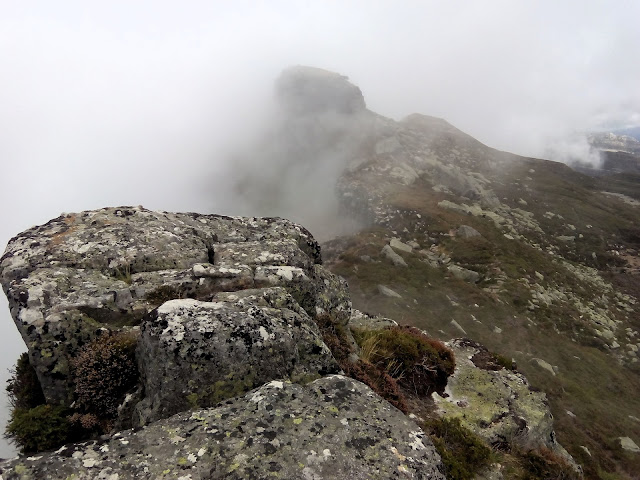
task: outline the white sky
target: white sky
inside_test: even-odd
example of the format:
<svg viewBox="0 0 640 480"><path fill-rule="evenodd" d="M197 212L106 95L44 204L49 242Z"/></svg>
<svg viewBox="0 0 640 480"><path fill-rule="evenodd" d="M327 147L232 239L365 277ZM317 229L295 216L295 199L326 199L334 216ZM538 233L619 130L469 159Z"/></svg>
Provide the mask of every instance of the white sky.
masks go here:
<svg viewBox="0 0 640 480"><path fill-rule="evenodd" d="M216 212L217 168L231 150L259 128L267 116L273 80L284 67L301 63L344 73L362 89L369 109L398 120L413 111L441 117L488 145L526 155L543 156L559 146L576 151L566 140L585 130L640 124L640 2L628 1L354 1L133 1L112 0L108 2L0 0L0 204L3 208L0 224L0 250L14 234L68 211L130 204L176 211ZM4 296L0 302L0 377L24 347L11 321ZM0 445L0 456L9 454Z"/></svg>

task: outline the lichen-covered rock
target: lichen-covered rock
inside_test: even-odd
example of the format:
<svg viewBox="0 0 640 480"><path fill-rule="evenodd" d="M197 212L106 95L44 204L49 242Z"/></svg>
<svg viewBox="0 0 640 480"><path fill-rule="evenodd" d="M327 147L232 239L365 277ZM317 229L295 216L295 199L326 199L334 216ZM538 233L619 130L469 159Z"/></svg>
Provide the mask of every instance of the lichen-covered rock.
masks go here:
<svg viewBox="0 0 640 480"><path fill-rule="evenodd" d="M464 339L457 339L446 344L455 352L456 366L454 374L449 377L444 398L435 392L432 396L441 416L460 418L463 425L493 445L516 444L529 448L545 447L572 460L570 456L556 440L553 428L553 418L544 392L531 390L527 380L522 374L504 369L488 369L479 360L486 356L486 349L477 343Z"/></svg>
<svg viewBox="0 0 640 480"><path fill-rule="evenodd" d="M404 478L440 480L445 478L440 469L440 459L431 442L417 425L363 384L346 377L336 375L322 378L304 386L278 381L271 382L245 395L214 408L181 413L138 430L128 430L116 434L106 441L64 446L56 452L34 457L16 459L0 464L0 473L4 479L121 479L131 478L152 479L174 478L191 479L261 479L273 476L280 478L327 479Z"/></svg>
<svg viewBox="0 0 640 480"><path fill-rule="evenodd" d="M380 330L389 327L399 326L395 320L379 316L372 316L356 309L354 309L349 322L349 326L351 329L370 330Z"/></svg>
<svg viewBox="0 0 640 480"><path fill-rule="evenodd" d="M229 398L241 395L254 388L277 379L306 382L340 370L330 351L323 342L316 324L281 287L267 290L244 291L241 295L226 294L209 302L187 299L168 301L143 319L137 353L141 366L145 398L136 407L137 415L132 424L145 424L190 408L211 406Z"/></svg>
<svg viewBox="0 0 640 480"><path fill-rule="evenodd" d="M115 331L136 327L149 312L171 299L192 298L207 301L220 292L284 285L310 316L316 315L316 308L325 309L335 308L341 317L350 317L350 301L346 284L322 268L319 245L303 227L283 219L156 212L139 207L119 207L63 215L41 226L31 228L12 239L0 261L0 280L8 298L12 316L29 350L30 362L35 368L48 402L70 404L73 398L73 384L68 363L82 346L90 342L103 330Z"/></svg>

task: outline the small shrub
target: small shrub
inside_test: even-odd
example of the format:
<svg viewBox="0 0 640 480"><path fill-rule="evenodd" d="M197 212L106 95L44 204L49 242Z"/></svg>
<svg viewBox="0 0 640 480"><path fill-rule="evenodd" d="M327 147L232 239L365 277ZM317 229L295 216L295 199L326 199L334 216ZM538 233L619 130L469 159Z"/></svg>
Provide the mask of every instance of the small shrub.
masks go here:
<svg viewBox="0 0 640 480"><path fill-rule="evenodd" d="M499 365L508 370L515 371L517 370L517 367L514 361L502 355L498 354L494 354L496 359L496 361Z"/></svg>
<svg viewBox="0 0 640 480"><path fill-rule="evenodd" d="M36 407L45 403L45 398L34 368L30 364L27 352L21 354L15 366L11 371L11 376L8 381L7 389L10 404L13 409L18 409L27 410Z"/></svg>
<svg viewBox="0 0 640 480"><path fill-rule="evenodd" d="M20 408L13 410L10 420L6 428L5 436L15 441L21 448L22 453L33 453L56 448L73 440L73 428L67 417L69 413L68 409L62 406L40 405L35 408L27 409Z"/></svg>
<svg viewBox="0 0 640 480"><path fill-rule="evenodd" d="M344 369L344 365L349 363L349 356L354 352L348 337L346 327L338 323L329 315L319 315L315 319L321 333L324 342L331 351L338 364Z"/></svg>
<svg viewBox="0 0 640 480"><path fill-rule="evenodd" d="M379 395L400 410L406 413L408 409L404 398L395 379L379 367L361 359L354 363L349 358L353 351L345 326L337 323L328 315L321 315L316 318L323 340L346 375L364 383Z"/></svg>
<svg viewBox="0 0 640 480"><path fill-rule="evenodd" d="M404 386L420 395L426 395L436 390L444 389L448 376L453 373L455 366L453 352L445 347L443 343L429 337L416 328L410 327L394 327L386 329L373 331L362 330L355 333L356 340L364 351L368 361L390 374Z"/></svg>
<svg viewBox="0 0 640 480"><path fill-rule="evenodd" d="M399 388L396 380L384 371L374 365L359 360L358 362L346 364L343 369L348 376L364 383L379 395L404 413L408 413L408 407L405 399Z"/></svg>
<svg viewBox="0 0 640 480"><path fill-rule="evenodd" d="M136 337L126 333L111 335L101 336L80 350L77 356L72 359L71 364L74 369L76 401L76 405L79 410L94 415L103 420L115 418L118 408L127 392L137 383L138 372L135 360L135 353Z"/></svg>
<svg viewBox="0 0 640 480"><path fill-rule="evenodd" d="M473 432L462 426L458 418L449 419L441 418L427 423L424 427L425 431L430 434L434 444L443 461L446 477L450 480L469 480L474 478L475 474L491 463L492 451Z"/></svg>

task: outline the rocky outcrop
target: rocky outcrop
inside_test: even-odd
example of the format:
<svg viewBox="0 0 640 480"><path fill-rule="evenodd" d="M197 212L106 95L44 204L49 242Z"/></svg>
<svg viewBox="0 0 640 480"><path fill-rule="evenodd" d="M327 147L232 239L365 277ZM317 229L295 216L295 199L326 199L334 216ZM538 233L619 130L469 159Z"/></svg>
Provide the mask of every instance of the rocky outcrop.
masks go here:
<svg viewBox="0 0 640 480"><path fill-rule="evenodd" d="M454 374L449 377L444 397L434 392L432 396L442 417L458 417L463 425L493 445L519 445L525 448L547 448L573 461L561 445L557 442L553 428L553 418L544 392L533 390L525 377L521 374L504 368L495 362L485 348L475 342L465 339L456 339L446 344L455 352L456 366Z"/></svg>
<svg viewBox="0 0 640 480"><path fill-rule="evenodd" d="M341 370L324 340L318 325L342 332L341 342L354 343L347 325L351 318L351 304L346 282L322 268L318 244L304 228L285 220L155 212L138 207L121 207L64 215L40 227L34 227L11 240L0 264L0 276L15 322L29 348L29 355L49 404L69 405L74 398L74 370L69 367L84 346L110 332L136 331L139 384L126 395L115 420L115 430L98 441L66 446L52 453L17 459L0 465L1 478L264 478L273 474L285 478L369 478L373 474L388 478L442 479L440 459L430 440L415 423L360 382L336 374Z"/></svg>
<svg viewBox="0 0 640 480"><path fill-rule="evenodd" d="M291 113L302 114L331 112L349 114L360 112L366 109L364 98L359 88L348 81L347 77L327 70L306 66L294 66L285 70L276 82L276 94L280 104Z"/></svg>
<svg viewBox="0 0 640 480"><path fill-rule="evenodd" d="M29 349L30 362L34 366L48 402L68 404L73 400L73 385L69 363L81 347L104 333L142 328L144 340L149 332L158 333L157 311L151 317L147 315L168 300L189 298L209 302L222 292L283 286L293 299L278 306L282 311L269 317L265 324L279 318L283 326L295 316L301 327L300 334L314 345L320 344L315 330L302 331L310 325L308 315L329 311L345 325L350 317L350 301L345 282L324 270L320 263L319 246L305 229L286 220L265 218L233 218L214 215L182 214L150 211L140 207L121 207L64 215L45 224L26 231L11 240L0 263L0 277L15 323ZM250 306L235 307L228 301L219 305L238 314ZM243 332L239 329L229 332L229 342L240 342ZM294 303L300 312L295 314L286 307ZM256 314L268 307L255 306ZM247 383L245 391L258 385ZM299 340L297 332L289 341Z"/></svg>
<svg viewBox="0 0 640 480"><path fill-rule="evenodd" d="M211 303L191 299L171 300L152 312L144 321L138 345L145 399L136 406L137 415L133 425L144 424L195 407L209 407L276 379L306 382L340 370L322 339L314 322L282 288L249 290L216 296Z"/></svg>
<svg viewBox="0 0 640 480"><path fill-rule="evenodd" d="M14 479L64 478L87 479L165 478L200 479L222 478L237 479L287 478L324 479L407 478L436 480L446 478L439 471L440 459L429 439L416 424L361 383L343 376L328 376L304 386L275 380L241 397L224 403L216 408L181 413L137 431L129 430L118 433L105 441L64 446L56 452L34 457L16 459L0 465L0 472L5 480Z"/></svg>

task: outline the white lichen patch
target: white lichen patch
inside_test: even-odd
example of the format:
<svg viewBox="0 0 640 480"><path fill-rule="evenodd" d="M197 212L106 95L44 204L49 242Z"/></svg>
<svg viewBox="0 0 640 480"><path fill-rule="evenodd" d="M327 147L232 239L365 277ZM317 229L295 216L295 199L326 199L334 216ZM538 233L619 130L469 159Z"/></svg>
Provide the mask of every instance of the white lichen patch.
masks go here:
<svg viewBox="0 0 640 480"><path fill-rule="evenodd" d="M423 442L424 432L420 431L413 431L409 433L411 440L409 443L410 448L413 450L425 450L426 448Z"/></svg>

